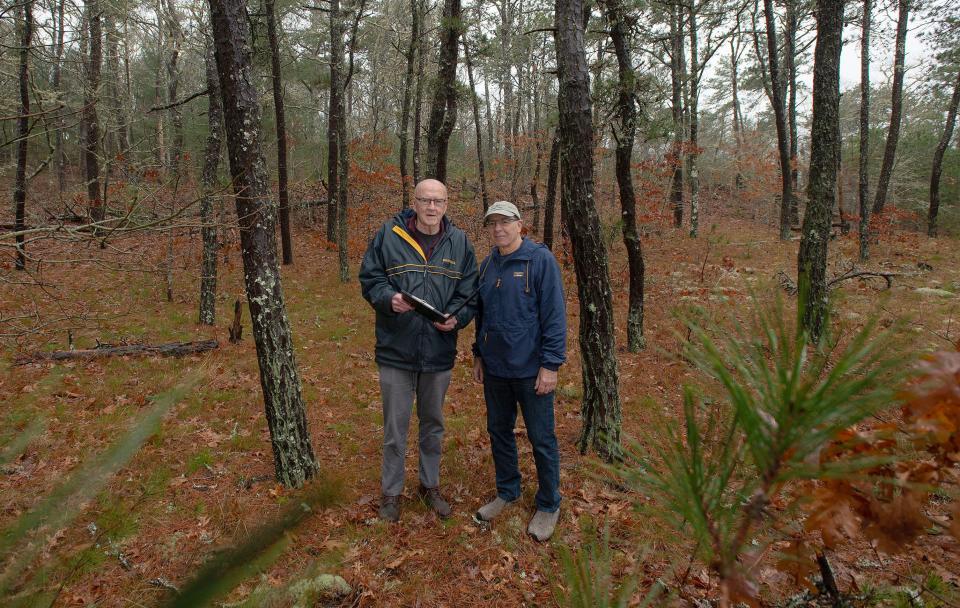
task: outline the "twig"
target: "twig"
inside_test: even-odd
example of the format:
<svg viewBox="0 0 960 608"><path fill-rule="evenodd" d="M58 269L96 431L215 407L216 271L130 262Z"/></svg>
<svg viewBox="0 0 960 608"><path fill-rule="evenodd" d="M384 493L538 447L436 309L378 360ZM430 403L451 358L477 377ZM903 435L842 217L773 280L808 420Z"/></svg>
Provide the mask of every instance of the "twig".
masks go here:
<svg viewBox="0 0 960 608"><path fill-rule="evenodd" d="M209 93L209 89L205 89L189 96L182 100L176 101L166 105L162 106L153 107L148 110L148 112L153 112L166 110L178 106L183 105L198 97L206 95Z"/></svg>

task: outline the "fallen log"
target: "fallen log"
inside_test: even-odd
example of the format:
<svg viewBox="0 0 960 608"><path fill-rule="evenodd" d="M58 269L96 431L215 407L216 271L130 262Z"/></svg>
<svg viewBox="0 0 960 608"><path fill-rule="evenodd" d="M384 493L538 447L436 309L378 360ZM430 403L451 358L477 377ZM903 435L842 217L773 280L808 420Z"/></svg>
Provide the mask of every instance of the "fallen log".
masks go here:
<svg viewBox="0 0 960 608"><path fill-rule="evenodd" d="M58 361L80 359L92 359L113 356L144 355L177 356L183 356L205 352L220 347L217 340L205 340L192 342L178 342L155 345L142 344L124 345L99 345L92 349L57 351L46 353L35 353L18 357L13 364L18 366L40 361Z"/></svg>

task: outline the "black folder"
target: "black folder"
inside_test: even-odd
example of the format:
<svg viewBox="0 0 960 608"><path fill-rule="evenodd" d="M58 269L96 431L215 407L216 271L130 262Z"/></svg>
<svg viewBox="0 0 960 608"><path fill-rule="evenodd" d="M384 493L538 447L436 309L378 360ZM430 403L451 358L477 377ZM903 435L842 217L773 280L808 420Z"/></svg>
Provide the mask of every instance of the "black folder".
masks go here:
<svg viewBox="0 0 960 608"><path fill-rule="evenodd" d="M434 322L443 323L447 320L447 316L438 310L426 301L408 292L401 290L402 298L416 310L420 314L429 320Z"/></svg>

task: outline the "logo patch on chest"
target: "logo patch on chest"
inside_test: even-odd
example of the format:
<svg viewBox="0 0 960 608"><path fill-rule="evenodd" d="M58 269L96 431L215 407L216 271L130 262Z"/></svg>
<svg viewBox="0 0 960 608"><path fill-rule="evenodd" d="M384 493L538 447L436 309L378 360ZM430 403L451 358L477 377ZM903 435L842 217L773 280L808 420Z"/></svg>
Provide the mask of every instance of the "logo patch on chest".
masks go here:
<svg viewBox="0 0 960 608"><path fill-rule="evenodd" d="M455 265L458 263L456 261L451 259L445 258L443 258L442 261L443 263L456 266Z"/></svg>
<svg viewBox="0 0 960 608"><path fill-rule="evenodd" d="M521 271L517 271L519 272L514 272L513 275L516 278L523 278L525 273Z"/></svg>

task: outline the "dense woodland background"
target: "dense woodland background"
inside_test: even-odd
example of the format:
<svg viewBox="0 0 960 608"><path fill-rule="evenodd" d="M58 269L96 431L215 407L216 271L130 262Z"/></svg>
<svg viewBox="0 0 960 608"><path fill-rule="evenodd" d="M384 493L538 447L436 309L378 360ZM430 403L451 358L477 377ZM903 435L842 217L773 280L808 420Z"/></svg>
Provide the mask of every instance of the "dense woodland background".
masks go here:
<svg viewBox="0 0 960 608"><path fill-rule="evenodd" d="M15 605L294 605L611 605L618 592L629 605L960 605L958 478L960 418L957 300L960 289L960 144L954 130L960 94L960 9L948 2L633 0L371 1L25 1L4 3L0 18L0 183L11 195L0 216L0 338L4 340L0 456L0 596ZM555 543L539 546L524 535L524 512L490 529L468 518L492 486L481 389L470 381L465 330L448 402L443 478L457 514L446 523L406 500L401 524L390 526L374 518L382 427L373 350L373 316L354 281L359 259L375 229L409 202L413 184L425 177L441 178L450 188L449 216L486 252L481 212L492 200L509 199L522 208L530 237L547 242L563 265L571 350L556 396L565 510Z"/></svg>

